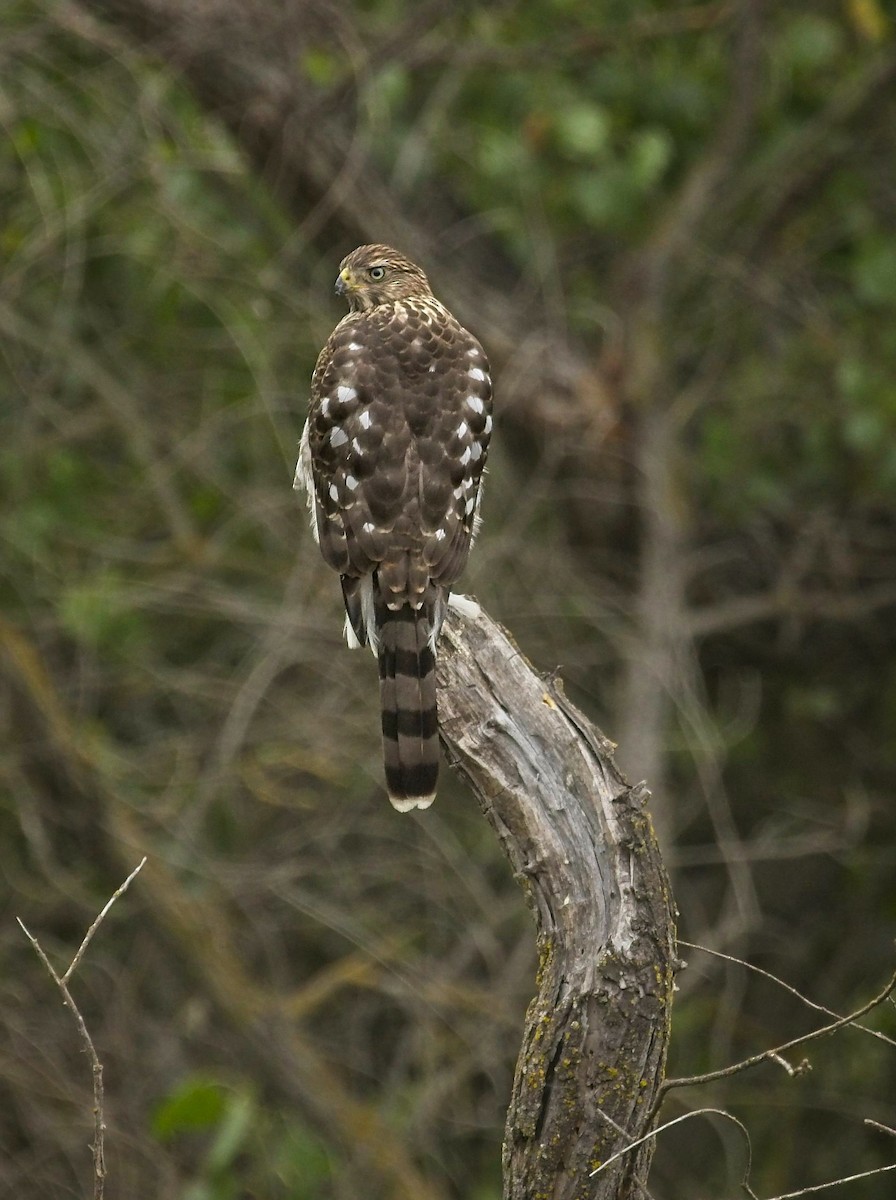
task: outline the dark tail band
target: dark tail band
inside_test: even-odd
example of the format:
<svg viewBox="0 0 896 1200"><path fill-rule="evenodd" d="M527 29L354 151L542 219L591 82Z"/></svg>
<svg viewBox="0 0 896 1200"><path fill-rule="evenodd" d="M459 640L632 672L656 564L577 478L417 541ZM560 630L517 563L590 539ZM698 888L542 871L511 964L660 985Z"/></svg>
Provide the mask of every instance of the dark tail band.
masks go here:
<svg viewBox="0 0 896 1200"><path fill-rule="evenodd" d="M429 807L435 797L439 759L436 693L435 655L430 645L430 623L425 604L417 611L406 605L395 612L378 605L379 663L384 760L387 789L393 806L400 811Z"/></svg>

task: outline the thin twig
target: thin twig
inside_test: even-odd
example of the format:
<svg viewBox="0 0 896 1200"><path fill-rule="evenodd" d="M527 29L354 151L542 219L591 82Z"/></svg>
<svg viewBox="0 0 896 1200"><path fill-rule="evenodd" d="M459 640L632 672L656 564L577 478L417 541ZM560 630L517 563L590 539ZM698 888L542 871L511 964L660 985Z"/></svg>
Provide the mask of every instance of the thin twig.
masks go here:
<svg viewBox="0 0 896 1200"><path fill-rule="evenodd" d="M795 1191L768 1198L768 1200L796 1200L796 1198L816 1193L851 1182L896 1170L896 1163L873 1169L849 1176L806 1187Z"/></svg>
<svg viewBox="0 0 896 1200"><path fill-rule="evenodd" d="M94 1140L92 1146L94 1173L94 1200L103 1200L105 1175L104 1144L104 1112L103 1069L82 1015L62 978L56 972L38 941L29 931L20 918L16 918L19 924L62 994L64 1003L71 1011L76 1021L80 1036L90 1059L93 1077L94 1109Z"/></svg>
<svg viewBox="0 0 896 1200"><path fill-rule="evenodd" d="M752 1167L752 1146L749 1132L744 1124L728 1111L714 1108L702 1108L684 1114L654 1129L642 1137L635 1140L611 1156L591 1173L591 1177L597 1175L619 1158L635 1149L643 1143L676 1125L697 1116L706 1115L716 1115L722 1117L736 1125L743 1135L746 1148L747 1160L741 1184L741 1188L750 1200L760 1200L749 1183ZM807 1187L794 1191L768 1198L768 1200L795 1200L799 1197L817 1193L837 1186L896 1170L896 1163ZM896 1131L867 1118L864 1123L896 1137Z"/></svg>
<svg viewBox="0 0 896 1200"><path fill-rule="evenodd" d="M758 1200L749 1184L752 1161L752 1146L748 1130L744 1124L730 1113L724 1110L713 1108L702 1108L684 1114L655 1128L648 1133L632 1142L611 1156L591 1173L591 1177L597 1175L619 1158L635 1149L645 1142L672 1127L692 1118L703 1115L718 1115L735 1124L743 1134L746 1147L747 1159L742 1185L743 1189L752 1200Z"/></svg>
<svg viewBox="0 0 896 1200"><path fill-rule="evenodd" d="M896 1130L872 1119L865 1118L864 1124L881 1132L883 1132L891 1136L896 1137Z"/></svg>
<svg viewBox="0 0 896 1200"><path fill-rule="evenodd" d="M808 1059L803 1059L795 1066L786 1059L774 1052L770 1052L769 1059L777 1064L792 1078L798 1077L808 1072L812 1069Z"/></svg>
<svg viewBox="0 0 896 1200"><path fill-rule="evenodd" d="M724 1068L698 1075L667 1080L660 1086L659 1097L663 1096L669 1089L706 1083L722 1078L728 1077L780 1055L793 1048L831 1034L842 1028L855 1022L859 1017L863 1016L888 999L896 986L896 973L894 973L883 991L855 1012L832 1023L793 1039L781 1045L764 1051Z"/></svg>
<svg viewBox="0 0 896 1200"><path fill-rule="evenodd" d="M639 1200L654 1200L643 1179L637 1174L633 1172L631 1177L633 1182L637 1184L640 1189L641 1193ZM631 1136L628 1130L616 1121L600 1108L597 1109L600 1115L618 1132L627 1138Z"/></svg>
<svg viewBox="0 0 896 1200"><path fill-rule="evenodd" d="M75 1019L81 1039L85 1047L91 1063L93 1079L94 1112L94 1139L91 1148L93 1156L94 1179L93 1200L103 1200L106 1172L104 1156L104 1135L105 1131L104 1108L103 1066L99 1059L85 1022L67 986L67 982L78 965L87 947L115 900L123 894L146 862L146 856L111 897L91 925L69 967L63 976L59 976L36 937L32 935L19 917L15 918L61 993L65 1006L69 1008Z"/></svg>
<svg viewBox="0 0 896 1200"><path fill-rule="evenodd" d="M779 985L809 1007L837 1019L843 1019L840 1014L808 998L791 985L772 973L747 961L726 953L680 939L678 939L678 945L688 947L743 967ZM880 1031L856 1024L855 1028L872 1036L896 1048L896 1041Z"/></svg>
<svg viewBox="0 0 896 1200"><path fill-rule="evenodd" d="M141 870L147 860L145 855L137 866L113 894L90 926L79 948L62 978L62 982L67 983L79 964L91 940L113 904L128 888L133 880Z"/></svg>

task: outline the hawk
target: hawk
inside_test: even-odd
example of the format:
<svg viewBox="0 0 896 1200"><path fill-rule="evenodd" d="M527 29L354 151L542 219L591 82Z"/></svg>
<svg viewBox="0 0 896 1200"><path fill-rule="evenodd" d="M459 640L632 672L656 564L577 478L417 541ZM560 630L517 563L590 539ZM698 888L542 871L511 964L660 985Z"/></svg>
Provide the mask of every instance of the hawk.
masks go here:
<svg viewBox="0 0 896 1200"><path fill-rule="evenodd" d="M492 427L492 391L487 358L478 340L437 300L422 269L386 245L364 245L341 262L335 290L347 299L350 311L336 326L319 356L312 378L309 413L301 440L294 486L306 490L313 530L326 563L340 574L346 614L345 635L350 647L368 645L378 658L385 774L390 801L400 811L429 807L436 793L438 758L435 652L451 588L464 569L478 521L481 484Z"/></svg>

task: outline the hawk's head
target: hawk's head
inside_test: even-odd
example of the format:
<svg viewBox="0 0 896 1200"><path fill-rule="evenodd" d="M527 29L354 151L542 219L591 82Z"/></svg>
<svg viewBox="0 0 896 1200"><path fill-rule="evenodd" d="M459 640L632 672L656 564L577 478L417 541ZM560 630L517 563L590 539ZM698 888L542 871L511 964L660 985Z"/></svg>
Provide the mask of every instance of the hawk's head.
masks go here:
<svg viewBox="0 0 896 1200"><path fill-rule="evenodd" d="M367 311L379 305L432 294L427 278L421 269L397 251L388 246L376 244L359 247L342 260L336 284L337 293L345 295L352 311Z"/></svg>

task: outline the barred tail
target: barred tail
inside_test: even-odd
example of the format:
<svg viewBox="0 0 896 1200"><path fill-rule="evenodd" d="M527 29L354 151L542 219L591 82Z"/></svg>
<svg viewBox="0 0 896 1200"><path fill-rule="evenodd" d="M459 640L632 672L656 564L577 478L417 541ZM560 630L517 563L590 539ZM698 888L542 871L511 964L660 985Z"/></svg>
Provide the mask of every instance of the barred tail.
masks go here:
<svg viewBox="0 0 896 1200"><path fill-rule="evenodd" d="M378 645L384 762L387 788L392 805L401 812L427 808L435 798L439 756L436 693L435 655L430 640L430 619L425 604L418 611L405 604L398 612L378 606Z"/></svg>

